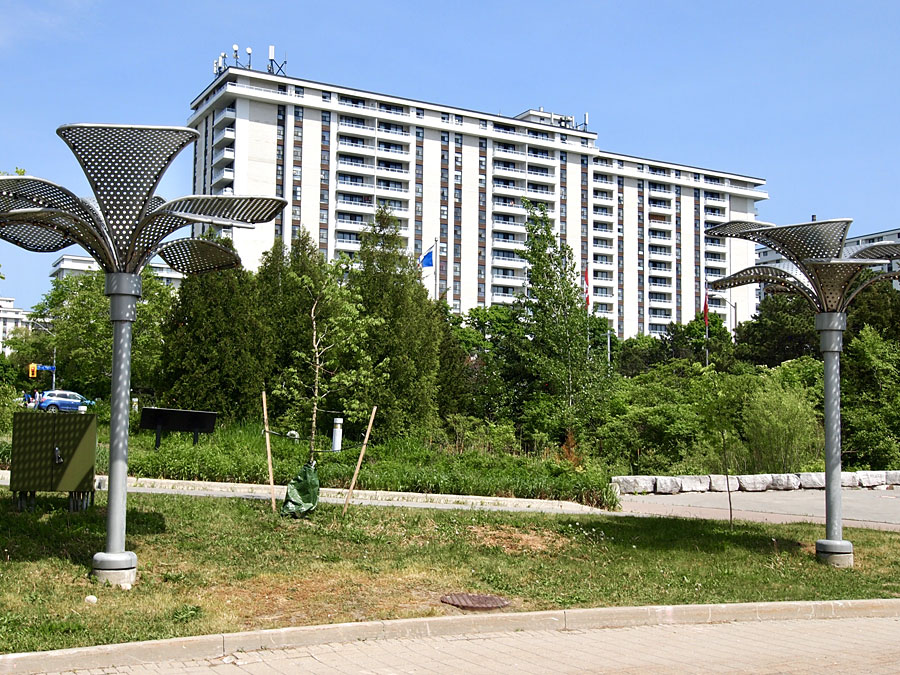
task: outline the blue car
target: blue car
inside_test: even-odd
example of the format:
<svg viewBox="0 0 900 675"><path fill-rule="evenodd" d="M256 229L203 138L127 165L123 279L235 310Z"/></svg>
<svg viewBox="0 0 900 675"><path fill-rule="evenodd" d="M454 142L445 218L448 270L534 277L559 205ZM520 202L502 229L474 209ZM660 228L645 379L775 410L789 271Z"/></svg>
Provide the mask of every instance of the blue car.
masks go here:
<svg viewBox="0 0 900 675"><path fill-rule="evenodd" d="M87 410L88 406L94 405L94 401L90 400L75 392L64 390L52 390L47 391L40 395L39 402L37 406L39 410L53 413L60 412L82 412Z"/></svg>

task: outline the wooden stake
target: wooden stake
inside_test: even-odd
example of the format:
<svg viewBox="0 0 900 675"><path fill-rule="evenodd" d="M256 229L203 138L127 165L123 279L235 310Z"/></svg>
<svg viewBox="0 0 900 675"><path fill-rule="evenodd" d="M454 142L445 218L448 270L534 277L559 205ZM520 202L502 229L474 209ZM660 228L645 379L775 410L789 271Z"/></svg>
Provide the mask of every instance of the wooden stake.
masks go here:
<svg viewBox="0 0 900 675"><path fill-rule="evenodd" d="M345 500L342 512L342 517L344 516L348 507L349 501L354 488L365 452L376 412L378 406L373 406L372 412L370 418L364 440L353 477L348 491Z"/></svg>
<svg viewBox="0 0 900 675"><path fill-rule="evenodd" d="M267 403L265 390L262 391L262 401L264 420L264 432L266 444L268 469L271 492L271 502L273 513L276 513L276 502L272 458L270 438L267 411Z"/></svg>

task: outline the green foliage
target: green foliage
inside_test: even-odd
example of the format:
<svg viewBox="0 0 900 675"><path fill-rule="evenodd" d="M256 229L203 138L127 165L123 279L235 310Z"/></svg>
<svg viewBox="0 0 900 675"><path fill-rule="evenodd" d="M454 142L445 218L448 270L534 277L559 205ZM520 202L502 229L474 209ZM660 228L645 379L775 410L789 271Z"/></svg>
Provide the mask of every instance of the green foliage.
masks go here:
<svg viewBox="0 0 900 675"><path fill-rule="evenodd" d="M20 392L12 386L4 383L0 383L0 434L6 435L11 433L12 429L12 419L13 413L21 409L22 397Z"/></svg>
<svg viewBox="0 0 900 675"><path fill-rule="evenodd" d="M227 418L260 417L261 395L263 388L263 333L258 311L261 304L254 275L241 269L189 276L182 283L175 302L161 331L160 349L165 348L165 358L161 360L159 383L161 400L170 407L211 410Z"/></svg>
<svg viewBox="0 0 900 675"><path fill-rule="evenodd" d="M374 404L378 406L377 423L373 432L376 438L387 438L402 434L414 428L431 428L437 421L437 377L442 337L441 316L420 280L420 272L415 260L408 254L399 233L398 222L385 207L379 207L373 224L361 236L361 248L349 272L349 289L362 303L362 315L372 322L374 329L362 332L360 349L372 360L373 376L357 390L353 400L355 408L369 411Z"/></svg>
<svg viewBox="0 0 900 675"><path fill-rule="evenodd" d="M786 360L794 359L804 356L818 357L819 338L814 326L814 314L807 300L798 296L779 293L766 295L760 303L758 313L752 321L742 323L737 327L735 354L737 358L756 364L774 367Z"/></svg>
<svg viewBox="0 0 900 675"><path fill-rule="evenodd" d="M34 308L33 316L38 326L33 331L19 330L7 341L14 351L11 361L20 372L24 372L29 362L52 364L54 346L56 350L57 387L75 390L90 398L109 397L112 356L112 325L109 318L109 300L104 294L105 283L102 271L54 279L51 289ZM160 330L162 320L172 304L171 290L146 269L142 276L142 297L137 306L137 317L133 325L132 388L137 391L149 391L153 389L164 351ZM51 373L43 370L31 385L42 390L51 388Z"/></svg>

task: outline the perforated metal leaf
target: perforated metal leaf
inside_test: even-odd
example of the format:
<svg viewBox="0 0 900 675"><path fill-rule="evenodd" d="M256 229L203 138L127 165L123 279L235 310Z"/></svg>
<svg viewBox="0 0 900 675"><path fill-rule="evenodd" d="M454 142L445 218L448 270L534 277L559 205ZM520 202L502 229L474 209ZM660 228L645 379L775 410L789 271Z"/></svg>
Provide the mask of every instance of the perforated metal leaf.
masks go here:
<svg viewBox="0 0 900 675"><path fill-rule="evenodd" d="M805 264L810 279L820 290L821 303L825 312L840 312L845 305L844 299L853 287L853 282L862 270L873 265L886 263L887 261L868 260L864 261L855 261L848 259L833 259L829 260L808 260Z"/></svg>
<svg viewBox="0 0 900 675"><path fill-rule="evenodd" d="M714 290L725 290L748 284L759 283L776 285L800 294L808 300L819 312L823 310L814 292L809 287L807 282L801 280L780 266L763 265L747 268L729 276L710 282L708 287Z"/></svg>
<svg viewBox="0 0 900 675"><path fill-rule="evenodd" d="M185 274L200 274L213 271L234 268L240 266L240 258L231 250L219 244L205 240L189 238L176 240L163 244L155 251L154 256L158 255L172 268Z"/></svg>
<svg viewBox="0 0 900 675"><path fill-rule="evenodd" d="M0 176L0 213L23 209L47 208L66 212L99 230L102 226L100 216L91 205L59 185L46 180L29 176Z"/></svg>
<svg viewBox="0 0 900 675"><path fill-rule="evenodd" d="M0 217L0 238L24 249L36 252L54 252L76 243L58 232L33 223L19 223Z"/></svg>
<svg viewBox="0 0 900 675"><path fill-rule="evenodd" d="M66 212L53 209L20 209L5 213L0 213L0 223L10 226L17 225L34 226L30 229L18 229L15 236L19 239L17 244L34 251L55 251L62 247L76 243L82 246L106 271L115 271L115 257L106 240L94 226L85 222ZM66 240L61 246L56 243L59 238Z"/></svg>
<svg viewBox="0 0 900 675"><path fill-rule="evenodd" d="M195 223L204 223L222 226L240 227L255 223L270 221L283 210L287 202L281 198L265 197L196 195L182 198L160 205L156 210L142 220L134 232L131 250L130 267L138 269L144 265L147 257L162 239L188 224Z"/></svg>
<svg viewBox="0 0 900 675"><path fill-rule="evenodd" d="M195 130L179 127L126 126L91 124L62 125L56 132L69 146L81 165L92 187L111 240L122 265L127 265L132 236L142 215L147 213L152 196L163 173L180 151L200 135Z"/></svg>
<svg viewBox="0 0 900 675"><path fill-rule="evenodd" d="M900 243L896 242L880 242L844 248L842 257L856 259L884 259L888 260L900 258Z"/></svg>
<svg viewBox="0 0 900 675"><path fill-rule="evenodd" d="M863 290L869 286L882 281L886 281L896 279L900 279L900 269L880 274L871 279L865 281L853 288L853 289L844 301L843 306L845 310L852 302L855 297Z"/></svg>

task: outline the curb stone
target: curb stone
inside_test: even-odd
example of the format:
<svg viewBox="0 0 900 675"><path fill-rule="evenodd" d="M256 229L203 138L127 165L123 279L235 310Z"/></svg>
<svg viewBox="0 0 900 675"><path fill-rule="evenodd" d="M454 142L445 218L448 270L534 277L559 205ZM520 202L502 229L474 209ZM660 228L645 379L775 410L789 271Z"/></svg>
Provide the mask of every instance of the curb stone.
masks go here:
<svg viewBox="0 0 900 675"><path fill-rule="evenodd" d="M221 658L235 652L290 648L365 640L396 639L438 636L459 636L485 633L528 630L532 631L606 629L653 625L700 624L748 621L900 617L900 598L865 600L779 602L631 607L609 607L492 614L478 614L308 626L129 643L49 651L0 655L0 673L32 673L81 669L97 669L165 662Z"/></svg>

